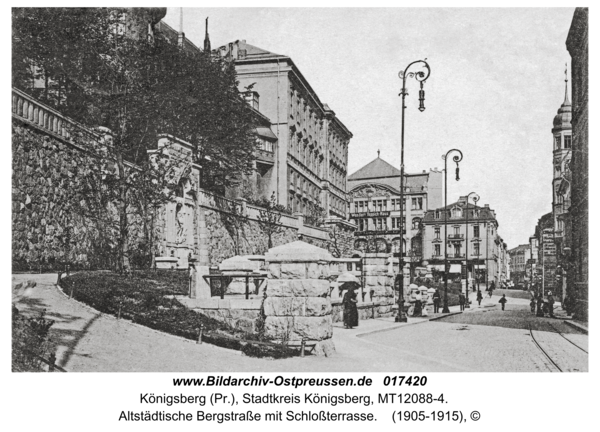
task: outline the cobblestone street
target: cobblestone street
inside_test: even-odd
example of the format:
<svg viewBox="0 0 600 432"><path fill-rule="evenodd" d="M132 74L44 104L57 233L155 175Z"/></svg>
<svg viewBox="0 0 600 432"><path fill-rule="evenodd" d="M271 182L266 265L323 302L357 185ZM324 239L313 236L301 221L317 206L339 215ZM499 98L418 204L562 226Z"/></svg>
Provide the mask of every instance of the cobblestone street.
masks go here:
<svg viewBox="0 0 600 432"><path fill-rule="evenodd" d="M515 304L518 299L508 299L513 303L504 311L494 304L495 298L484 300L481 308L475 307L462 314L454 315L406 329L396 330L363 336L371 343L402 347L414 354L447 363L461 369L476 372L539 372L558 371L556 367L536 344L533 337L563 371L588 371L588 365L588 347L588 336L572 328L559 319L539 318L530 312L528 304Z"/></svg>

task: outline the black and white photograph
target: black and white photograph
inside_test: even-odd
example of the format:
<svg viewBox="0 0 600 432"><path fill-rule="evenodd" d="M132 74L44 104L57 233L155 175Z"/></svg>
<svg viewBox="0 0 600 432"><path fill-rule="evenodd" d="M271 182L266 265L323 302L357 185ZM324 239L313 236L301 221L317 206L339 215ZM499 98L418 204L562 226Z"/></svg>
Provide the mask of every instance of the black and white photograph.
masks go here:
<svg viewBox="0 0 600 432"><path fill-rule="evenodd" d="M6 153L6 183L11 172L12 381L38 373L87 376L130 377L144 371L188 378L244 373L254 376L375 376L387 386L412 375L425 387L427 374L442 373L448 380L473 382L491 372L495 382L536 379L534 374L570 373L574 376L590 373L588 277L588 7L580 7L382 7L205 7L200 3L190 7L12 7L11 12L11 171ZM381 395L355 401L352 410L388 402ZM399 411L378 423L414 420ZM472 411L468 421L483 424L485 412ZM122 414L111 421L133 420L135 414Z"/></svg>

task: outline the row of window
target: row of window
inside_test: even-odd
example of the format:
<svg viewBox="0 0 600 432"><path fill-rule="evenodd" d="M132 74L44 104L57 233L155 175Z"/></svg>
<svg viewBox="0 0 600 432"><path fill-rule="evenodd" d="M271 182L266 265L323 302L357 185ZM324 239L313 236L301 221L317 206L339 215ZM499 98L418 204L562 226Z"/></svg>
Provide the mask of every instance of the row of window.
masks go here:
<svg viewBox="0 0 600 432"><path fill-rule="evenodd" d="M477 239L480 235L480 226L478 225L473 225L473 237ZM435 239L440 239L441 227L437 226L435 228L434 226L434 231ZM460 233L460 226L455 226L454 225L453 230L454 235L459 235Z"/></svg>
<svg viewBox="0 0 600 432"><path fill-rule="evenodd" d="M354 212L359 213L359 212L378 211L391 211L400 210L401 198L393 198L389 200L389 209L388 206L388 199L359 200L355 199L354 202ZM422 210L424 202L422 197L417 197L415 198L411 198L411 210ZM404 211L406 208L406 204L410 198L406 197Z"/></svg>
<svg viewBox="0 0 600 432"><path fill-rule="evenodd" d="M388 222L388 218L382 217L371 218L373 223L369 224L369 218L358 218L354 220L358 227L358 231L363 231L371 229L376 230L387 230L391 226L391 229L401 229L401 218L397 217L393 217L389 218L391 223L391 225ZM421 218L412 218L412 230L418 230L420 226ZM404 222L404 229L406 229L406 217L403 218Z"/></svg>
<svg viewBox="0 0 600 432"><path fill-rule="evenodd" d="M453 218L462 218L464 213L463 209L459 207L453 207L450 213L450 217ZM480 216L480 209L471 209L473 210L468 210L469 212L469 217L476 218ZM441 219L443 216L443 211L438 209L439 210L435 210L435 219Z"/></svg>
<svg viewBox="0 0 600 432"><path fill-rule="evenodd" d="M462 257L462 249L460 244L454 244L450 245L451 253L456 257ZM433 256L439 257L442 255L441 250L441 244L437 243L434 246ZM480 256L480 245L477 243L475 243L472 249L471 256Z"/></svg>

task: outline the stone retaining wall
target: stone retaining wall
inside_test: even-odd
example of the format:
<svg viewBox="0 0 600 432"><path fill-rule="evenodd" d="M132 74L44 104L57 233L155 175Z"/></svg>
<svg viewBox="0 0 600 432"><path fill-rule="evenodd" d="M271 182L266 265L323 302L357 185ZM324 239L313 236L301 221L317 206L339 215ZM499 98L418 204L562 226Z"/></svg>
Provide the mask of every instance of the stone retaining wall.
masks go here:
<svg viewBox="0 0 600 432"><path fill-rule="evenodd" d="M366 302L362 303L358 303L357 306L359 321L377 318L393 316L394 313L392 309L394 305L388 302ZM332 323L343 322L343 312L344 308L341 300L332 300Z"/></svg>

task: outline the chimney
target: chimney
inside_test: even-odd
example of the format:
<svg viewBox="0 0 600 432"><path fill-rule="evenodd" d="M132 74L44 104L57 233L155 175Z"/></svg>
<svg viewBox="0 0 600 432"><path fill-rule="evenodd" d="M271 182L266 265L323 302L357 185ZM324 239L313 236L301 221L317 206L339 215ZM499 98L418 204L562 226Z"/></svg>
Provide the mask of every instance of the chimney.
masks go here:
<svg viewBox="0 0 600 432"><path fill-rule="evenodd" d="M460 196L458 202L459 203L463 203L463 204L467 202L467 196Z"/></svg>
<svg viewBox="0 0 600 432"><path fill-rule="evenodd" d="M258 111L259 109L259 93L255 91L250 91L245 93L245 98L247 103L249 103L252 107Z"/></svg>
<svg viewBox="0 0 600 432"><path fill-rule="evenodd" d="M490 209L489 208L489 204L484 204L484 208Z"/></svg>

